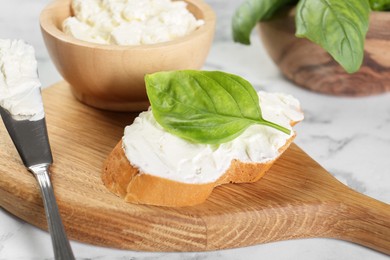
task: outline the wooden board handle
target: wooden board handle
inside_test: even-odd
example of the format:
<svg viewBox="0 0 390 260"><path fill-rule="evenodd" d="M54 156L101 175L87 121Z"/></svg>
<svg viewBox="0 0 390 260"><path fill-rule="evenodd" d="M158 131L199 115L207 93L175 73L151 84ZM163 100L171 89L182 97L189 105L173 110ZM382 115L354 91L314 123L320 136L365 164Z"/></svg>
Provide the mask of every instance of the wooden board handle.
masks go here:
<svg viewBox="0 0 390 260"><path fill-rule="evenodd" d="M346 195L344 206L340 213L341 213L340 220L333 226L335 233L339 235L339 238L366 246L384 253L390 255L390 205L376 200L362 194L350 190Z"/></svg>
<svg viewBox="0 0 390 260"><path fill-rule="evenodd" d="M106 190L101 180L101 171L102 163L123 134L124 126L130 124L133 119L131 114L110 112L94 109L77 102L71 94L68 83L62 82L43 91L49 134L55 160L51 177L55 188L56 196L66 230L70 238L83 242L101 246L144 251L204 251L240 247L282 240L317 237L342 239L353 242L390 254L390 206L360 194L342 184L293 143L260 181L243 184L228 184L216 188L206 202L197 206L173 208L128 204ZM24 168L20 161L5 128L0 125L0 206L15 215L43 229L47 229L43 208L36 181Z"/></svg>

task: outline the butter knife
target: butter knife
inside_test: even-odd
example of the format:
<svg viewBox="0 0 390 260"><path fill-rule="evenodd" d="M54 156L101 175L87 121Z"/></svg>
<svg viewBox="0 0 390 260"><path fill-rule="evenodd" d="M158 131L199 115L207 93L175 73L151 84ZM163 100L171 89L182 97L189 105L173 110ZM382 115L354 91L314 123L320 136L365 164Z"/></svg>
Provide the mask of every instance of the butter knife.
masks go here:
<svg viewBox="0 0 390 260"><path fill-rule="evenodd" d="M8 132L24 164L27 168L35 177L38 181L43 200L44 207L48 225L48 229L51 236L55 259L62 260L70 260L75 259L68 239L65 232L54 194L50 178L49 168L53 162L51 150L49 142L45 118L36 121L22 120L15 120L8 111L0 107L1 116Z"/></svg>

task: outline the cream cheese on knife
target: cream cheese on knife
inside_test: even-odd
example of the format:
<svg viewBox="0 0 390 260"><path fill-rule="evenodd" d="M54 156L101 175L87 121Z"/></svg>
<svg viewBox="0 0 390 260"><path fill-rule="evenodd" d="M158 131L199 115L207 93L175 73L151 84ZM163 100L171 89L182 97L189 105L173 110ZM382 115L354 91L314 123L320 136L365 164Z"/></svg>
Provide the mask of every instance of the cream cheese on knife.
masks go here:
<svg viewBox="0 0 390 260"><path fill-rule="evenodd" d="M44 118L44 110L40 90L41 84L38 75L34 48L30 45L21 40L0 39L0 106L9 112L15 120L25 120L36 121Z"/></svg>

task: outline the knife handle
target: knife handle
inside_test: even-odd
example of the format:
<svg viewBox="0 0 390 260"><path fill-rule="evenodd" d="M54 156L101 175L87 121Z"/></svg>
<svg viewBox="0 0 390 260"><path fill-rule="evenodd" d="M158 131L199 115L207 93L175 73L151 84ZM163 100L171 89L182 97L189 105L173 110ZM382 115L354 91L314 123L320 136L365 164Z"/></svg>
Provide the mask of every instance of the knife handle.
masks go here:
<svg viewBox="0 0 390 260"><path fill-rule="evenodd" d="M44 207L47 220L48 224L48 229L51 236L54 253L56 260L71 260L75 259L68 239L66 235L54 194L49 175L49 169L50 165L46 164L40 164L42 165L33 166L28 169L33 173L39 184L43 200Z"/></svg>

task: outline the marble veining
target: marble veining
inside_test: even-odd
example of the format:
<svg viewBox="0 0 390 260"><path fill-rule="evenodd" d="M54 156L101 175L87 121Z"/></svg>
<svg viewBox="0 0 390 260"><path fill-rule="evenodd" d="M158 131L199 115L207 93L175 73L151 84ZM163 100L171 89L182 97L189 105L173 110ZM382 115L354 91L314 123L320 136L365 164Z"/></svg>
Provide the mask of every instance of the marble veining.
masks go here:
<svg viewBox="0 0 390 260"><path fill-rule="evenodd" d="M235 8L243 1L206 0L216 11L218 19L215 39L204 68L208 70L221 70L242 76L252 83L256 89L289 93L300 99L306 119L295 128L298 134L295 142L306 152L339 180L353 189L379 200L390 204L390 94L386 94L369 97L355 98L335 97L317 94L298 87L285 80L266 53L256 33L252 35L252 45L246 46L234 43L231 38L230 20ZM173 260L196 259L222 259L232 260L271 259L331 260L335 259L374 260L390 259L385 255L355 244L331 239L300 239L302 240L283 241L249 247L209 252L185 253L160 253L138 252L103 248L71 241L77 259L110 260L153 260L168 259ZM39 73L43 86L47 87L61 79L49 57L42 40L39 27L39 12L50 0L1 0L0 5L0 38L21 38L32 44L36 49L38 59ZM30 260L53 259L50 237L47 232L40 230L5 211L0 208L0 260Z"/></svg>
<svg viewBox="0 0 390 260"><path fill-rule="evenodd" d="M367 190L365 183L355 178L353 173L351 172L344 171L340 171L336 169L329 169L329 172L333 175L340 181L351 188L361 193L365 193Z"/></svg>

